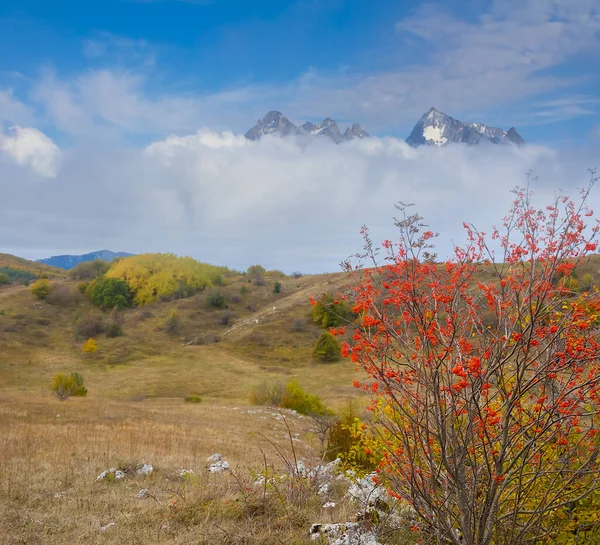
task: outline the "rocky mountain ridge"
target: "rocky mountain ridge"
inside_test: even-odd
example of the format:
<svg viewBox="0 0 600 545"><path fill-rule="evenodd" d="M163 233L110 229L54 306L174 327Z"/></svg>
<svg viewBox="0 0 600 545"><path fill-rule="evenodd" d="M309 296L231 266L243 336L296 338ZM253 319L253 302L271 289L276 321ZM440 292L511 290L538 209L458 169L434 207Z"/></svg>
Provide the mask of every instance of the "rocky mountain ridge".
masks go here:
<svg viewBox="0 0 600 545"><path fill-rule="evenodd" d="M416 147L423 145L440 147L452 143L459 143L471 146L486 143L523 146L525 142L514 127L508 130L492 127L484 123L468 123L462 122L432 107L419 120L406 140L409 145ZM342 133L336 121L328 117L318 123L306 122L301 126L297 126L279 111L273 110L268 112L244 135L247 139L257 141L266 135L273 135L281 137L293 136L302 137L327 137L338 145L356 138L361 139L368 138L369 134L357 122Z"/></svg>

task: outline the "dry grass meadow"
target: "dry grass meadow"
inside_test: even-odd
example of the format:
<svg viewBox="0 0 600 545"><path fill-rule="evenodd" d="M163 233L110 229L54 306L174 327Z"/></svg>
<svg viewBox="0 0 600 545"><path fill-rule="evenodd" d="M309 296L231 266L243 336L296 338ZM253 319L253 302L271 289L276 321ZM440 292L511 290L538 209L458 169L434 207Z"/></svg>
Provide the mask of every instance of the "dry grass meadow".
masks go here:
<svg viewBox="0 0 600 545"><path fill-rule="evenodd" d="M48 302L37 302L26 287L11 287L0 290L0 544L168 543L179 544L313 544L308 533L311 523L349 520L348 505L341 490L331 492L337 507L325 510L313 482L288 479L266 490L255 483L257 473L287 475L294 456L310 464L319 463L319 443L308 417L285 413L285 421L277 411L248 405L249 390L266 380L298 380L307 391L319 394L330 407L339 408L356 392L352 386L355 370L346 362L327 364L313 362L311 351L320 329L311 322L308 296L339 288L345 279L340 274L282 279L282 294L273 294L272 279L263 286L250 286L244 278L231 279L221 290L228 296L228 309L212 309L206 303L206 295L125 311L122 337L109 339L99 334L97 354L84 354L76 325L82 317L101 317L84 296L77 294L77 283L59 280L59 296ZM55 373L82 373L89 396L60 401L48 389ZM141 462L152 464L154 471L149 477L128 473L124 480L96 482L96 477L107 468L130 469ZM206 458L218 452L230 463L231 471L210 474ZM181 324L173 335L162 327L166 316L176 309ZM201 403L183 402L188 394L201 396ZM180 477L180 469L194 470L193 476ZM146 498L136 497L142 488L148 490Z"/></svg>

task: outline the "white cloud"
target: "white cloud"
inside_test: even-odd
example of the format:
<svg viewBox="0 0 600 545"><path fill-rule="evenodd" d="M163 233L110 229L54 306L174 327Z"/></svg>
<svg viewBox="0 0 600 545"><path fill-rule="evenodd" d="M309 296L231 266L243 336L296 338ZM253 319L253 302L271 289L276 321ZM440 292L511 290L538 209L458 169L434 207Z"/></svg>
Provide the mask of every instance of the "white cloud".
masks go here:
<svg viewBox="0 0 600 545"><path fill-rule="evenodd" d="M28 124L32 122L33 118L33 114L30 107L29 107L15 97L13 91L9 88L4 90L0 90L0 123L4 122Z"/></svg>
<svg viewBox="0 0 600 545"><path fill-rule="evenodd" d="M51 178L56 177L58 170L60 155L60 149L49 137L37 129L33 128L24 128L16 126L9 129L13 134L5 135L0 131L0 157L4 155L20 165L24 165L29 167L39 176Z"/></svg>
<svg viewBox="0 0 600 545"><path fill-rule="evenodd" d="M167 251L240 268L259 262L265 266L309 272L335 271L341 260L361 249L360 226L370 224L376 241L393 237L394 202L413 202L432 228L442 233L439 243L440 254L449 252L452 240L463 241L462 221L472 221L484 228L500 220L511 204L510 188L525 181L524 173L532 167L539 175L536 190L543 204L555 188L571 189L584 183L591 158L570 152L564 154L533 146L518 148L491 145L474 148L455 146L439 149L412 149L403 142L391 138L354 141L337 146L325 139L309 144L285 139L267 138L253 143L236 134L204 131L192 135L162 139L142 149L89 146L82 145L66 154L57 178L31 192L25 176L22 184L12 185L11 165L0 165L0 246L28 257L41 257L39 233L43 233L44 246L62 254L104 248L136 252Z"/></svg>

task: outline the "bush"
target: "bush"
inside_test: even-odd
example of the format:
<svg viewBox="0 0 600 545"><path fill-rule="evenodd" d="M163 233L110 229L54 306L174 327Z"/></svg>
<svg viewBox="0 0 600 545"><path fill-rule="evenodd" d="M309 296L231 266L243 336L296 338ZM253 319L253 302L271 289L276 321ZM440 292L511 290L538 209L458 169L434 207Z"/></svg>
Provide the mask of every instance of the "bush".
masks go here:
<svg viewBox="0 0 600 545"><path fill-rule="evenodd" d="M163 327L166 333L173 335L177 334L180 331L181 323L180 315L176 309L172 309L168 314L163 323Z"/></svg>
<svg viewBox="0 0 600 545"><path fill-rule="evenodd" d="M82 317L77 317L76 320L75 332L77 337L83 339L88 339L100 335L104 330L102 318L96 315L89 314Z"/></svg>
<svg viewBox="0 0 600 545"><path fill-rule="evenodd" d="M185 402L192 403L200 403L202 400L200 396L195 394L188 394L184 399Z"/></svg>
<svg viewBox="0 0 600 545"><path fill-rule="evenodd" d="M251 280L257 285L262 286L265 284L264 277L266 272L265 268L260 265L255 265L248 268L247 273L251 278Z"/></svg>
<svg viewBox="0 0 600 545"><path fill-rule="evenodd" d="M123 316L119 313L119 309L115 307L112 311L110 317L109 321L104 328L106 336L109 338L115 338L123 335L122 326L124 321Z"/></svg>
<svg viewBox="0 0 600 545"><path fill-rule="evenodd" d="M11 281L8 275L5 273L0 272L0 286L5 285L7 285L11 283Z"/></svg>
<svg viewBox="0 0 600 545"><path fill-rule="evenodd" d="M65 307L77 305L78 296L70 287L63 284L55 284L46 299L47 303L54 306Z"/></svg>
<svg viewBox="0 0 600 545"><path fill-rule="evenodd" d="M314 357L324 362L333 362L339 360L341 357L341 346L335 336L328 332L323 332L320 336L313 352Z"/></svg>
<svg viewBox="0 0 600 545"><path fill-rule="evenodd" d="M8 276L10 283L23 283L24 285L28 285L28 282L36 278L35 274L29 271L19 269L15 269L10 267L0 267L0 273Z"/></svg>
<svg viewBox="0 0 600 545"><path fill-rule="evenodd" d="M91 291L91 298L95 305L103 309L114 308L126 308L132 306L132 295L128 285L124 280L113 278L101 277L90 285Z"/></svg>
<svg viewBox="0 0 600 545"><path fill-rule="evenodd" d="M283 397L280 405L285 408L292 409L304 415L324 415L331 414L331 411L326 408L319 396L307 392L301 387L297 381L292 381L287 383Z"/></svg>
<svg viewBox="0 0 600 545"><path fill-rule="evenodd" d="M584 292L588 292L592 290L594 286L594 279L592 274L590 273L584 273L581 278L580 287L580 291Z"/></svg>
<svg viewBox="0 0 600 545"><path fill-rule="evenodd" d="M302 277L303 275L303 273L298 271L294 271L292 274L292 277L296 279L298 279Z"/></svg>
<svg viewBox="0 0 600 545"><path fill-rule="evenodd" d="M40 300L45 300L51 293L53 288L48 279L42 278L31 285L30 289L31 293L35 296Z"/></svg>
<svg viewBox="0 0 600 545"><path fill-rule="evenodd" d="M305 320L300 318L295 318L292 322L290 326L290 331L296 333L301 332L306 330L307 325Z"/></svg>
<svg viewBox="0 0 600 545"><path fill-rule="evenodd" d="M213 280L213 285L218 286L223 286L225 285L225 281L223 276L221 275L217 275Z"/></svg>
<svg viewBox="0 0 600 545"><path fill-rule="evenodd" d="M84 386L84 379L80 374L75 372L68 376L62 373L55 375L52 384L51 389L57 396L61 400L66 400L69 396L83 397L87 396L87 390Z"/></svg>
<svg viewBox="0 0 600 545"><path fill-rule="evenodd" d="M247 295L249 292L247 286L242 286L240 289L240 295L243 296Z"/></svg>
<svg viewBox="0 0 600 545"><path fill-rule="evenodd" d="M100 259L95 259L97 260L82 262L70 269L68 273L69 278L76 280L92 280L106 273L110 269L110 264L105 261Z"/></svg>
<svg viewBox="0 0 600 545"><path fill-rule="evenodd" d="M277 281L274 284L273 292L277 294L278 294L281 292L282 286L281 282Z"/></svg>
<svg viewBox="0 0 600 545"><path fill-rule="evenodd" d="M312 317L315 322L320 324L323 328L327 328L340 326L347 322L352 320L354 316L349 306L345 301L335 300L331 294L325 294L314 304Z"/></svg>
<svg viewBox="0 0 600 545"><path fill-rule="evenodd" d="M85 294L89 286L89 283L87 282L80 282L77 287L80 294Z"/></svg>
<svg viewBox="0 0 600 545"><path fill-rule="evenodd" d="M207 296L207 302L209 306L222 309L227 306L227 301L226 297L217 290L215 290L210 292Z"/></svg>
<svg viewBox="0 0 600 545"><path fill-rule="evenodd" d="M83 348L83 352L90 355L96 353L98 348L97 347L97 343L94 338L90 338L84 343Z"/></svg>
<svg viewBox="0 0 600 545"><path fill-rule="evenodd" d="M373 471L377 465L365 452L365 443L367 440L356 404L353 400L349 400L346 406L339 416L331 426L328 431L327 438L327 444L325 456L327 460L334 460L339 457L345 465L350 468L369 471Z"/></svg>
<svg viewBox="0 0 600 545"><path fill-rule="evenodd" d="M224 326L231 326L237 316L236 315L236 314L230 311L224 311L221 315L219 319L220 324Z"/></svg>
<svg viewBox="0 0 600 545"><path fill-rule="evenodd" d="M251 390L249 397L250 403L255 405L272 406L276 407L281 406L286 391L286 387L281 381L273 382L266 381L256 386Z"/></svg>

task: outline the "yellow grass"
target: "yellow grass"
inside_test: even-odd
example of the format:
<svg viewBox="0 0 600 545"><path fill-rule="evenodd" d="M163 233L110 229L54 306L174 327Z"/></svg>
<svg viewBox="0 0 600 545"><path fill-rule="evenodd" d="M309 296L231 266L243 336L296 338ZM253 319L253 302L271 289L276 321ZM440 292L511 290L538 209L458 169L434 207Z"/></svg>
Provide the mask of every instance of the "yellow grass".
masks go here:
<svg viewBox="0 0 600 545"><path fill-rule="evenodd" d="M285 425L269 412L247 413L261 408L248 406L248 396L253 386L268 380L297 380L308 392L319 394L330 407L340 407L357 392L351 385L356 373L350 363L321 364L313 361L311 353L320 328L311 322L308 296L336 289L345 281L342 275L323 275L298 279L284 278L282 294L273 294L274 278L266 277L266 286L249 285L245 277L232 278L220 290L229 297L229 309L217 310L206 305L206 292L185 300L158 303L124 312L123 337L97 336L98 353L86 354L81 350L86 339L76 337L75 317L100 313L76 290L77 282L59 281L68 296L54 304L37 301L25 287L11 287L0 290L0 513L0 539L3 544L96 543L308 544L310 523L351 520L347 501L341 500L331 515L322 509L323 500L312 488L293 489L287 484L263 497L263 490L254 486L253 472L264 470L263 450L270 470L282 475L288 471L277 449L290 461L293 457ZM293 442L298 457L317 464L320 449L309 419L291 415L287 419L298 440ZM89 396L60 401L48 390L55 373L82 373ZM150 477L128 476L123 482L95 482L101 470L140 462L152 463L156 471ZM217 451L231 464L234 474L208 474L206 458ZM172 336L161 327L166 315L175 308L181 317L181 330ZM201 345L187 344L196 337L209 333L220 336L221 342ZM180 480L179 469L194 469L194 479ZM195 393L203 398L200 404L184 403L184 397ZM223 326L221 317L225 311L236 315L231 323ZM153 497L139 500L135 494L147 487ZM304 323L298 332L294 327L295 320ZM104 531L100 529L113 521L117 524ZM240 296L242 285L250 292Z"/></svg>

